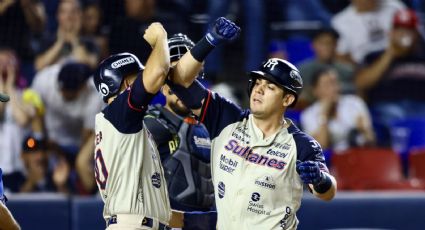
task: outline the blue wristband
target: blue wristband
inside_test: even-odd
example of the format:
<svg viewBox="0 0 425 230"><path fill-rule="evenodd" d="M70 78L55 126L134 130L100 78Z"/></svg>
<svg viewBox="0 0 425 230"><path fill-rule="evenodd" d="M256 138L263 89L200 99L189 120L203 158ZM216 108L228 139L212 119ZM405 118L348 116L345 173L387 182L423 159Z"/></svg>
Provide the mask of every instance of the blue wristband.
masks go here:
<svg viewBox="0 0 425 230"><path fill-rule="evenodd" d="M330 177L327 174L323 173L321 174L324 176L323 181L317 184L313 185L314 190L318 193L322 194L326 192L330 189L332 185L332 181Z"/></svg>
<svg viewBox="0 0 425 230"><path fill-rule="evenodd" d="M208 41L206 37L203 37L190 51L190 52L195 59L199 62L203 62L211 51L216 47L214 46L209 42Z"/></svg>

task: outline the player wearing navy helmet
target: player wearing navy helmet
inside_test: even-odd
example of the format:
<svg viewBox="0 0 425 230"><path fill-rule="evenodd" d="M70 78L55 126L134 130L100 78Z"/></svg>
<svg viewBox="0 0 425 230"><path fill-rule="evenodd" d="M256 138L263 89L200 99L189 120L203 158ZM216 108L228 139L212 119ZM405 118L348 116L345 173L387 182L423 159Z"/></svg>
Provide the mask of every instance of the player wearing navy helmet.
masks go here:
<svg viewBox="0 0 425 230"><path fill-rule="evenodd" d="M248 90L250 98L250 110L243 110L230 101L204 88L195 79L175 72L171 78L175 84L170 84L172 89L192 110L206 126L212 140L211 147L211 164L218 218L217 229L296 229L298 222L296 213L300 206L303 192L303 184L307 185L314 195L323 200L331 200L336 192L336 181L329 173L324 161L322 150L318 142L298 129L291 120L283 117L287 108L294 105L303 86L302 79L297 68L287 61L276 58L271 58L262 63L258 70L249 73L250 82ZM223 41L236 38L239 28L225 18L219 18L206 36L181 58L193 69L187 71L197 71L201 69L203 60L215 46Z"/></svg>
<svg viewBox="0 0 425 230"><path fill-rule="evenodd" d="M143 37L152 47L152 51L144 67L134 55L127 53L123 53L111 56L102 62L95 73L94 80L96 88L108 105L102 112L96 115L95 164L95 178L102 198L105 204L103 214L107 224L107 229L159 229L166 225L173 226L172 213L169 202L167 189L158 151L151 135L145 127L143 121L143 117L152 98L161 88L168 73L170 65L170 61L167 40L167 34L160 23L152 23L146 30Z"/></svg>

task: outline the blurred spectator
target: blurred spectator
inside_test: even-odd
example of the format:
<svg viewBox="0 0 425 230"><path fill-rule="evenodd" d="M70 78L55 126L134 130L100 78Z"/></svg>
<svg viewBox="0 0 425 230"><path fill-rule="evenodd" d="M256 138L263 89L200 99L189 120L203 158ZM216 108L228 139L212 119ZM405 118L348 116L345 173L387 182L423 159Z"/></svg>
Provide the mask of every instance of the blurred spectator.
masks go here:
<svg viewBox="0 0 425 230"><path fill-rule="evenodd" d="M404 4L399 0L352 0L351 4L346 9L334 16L332 20L332 25L340 35L338 43L337 50L340 59L345 62L353 64L357 64L361 63L366 55L372 52L384 49L388 43L388 33L391 28L391 21L394 13L398 10L404 8Z"/></svg>
<svg viewBox="0 0 425 230"><path fill-rule="evenodd" d="M242 32L244 35L243 48L245 57L244 70L247 71L257 68L258 63L261 63L265 58L267 50L266 33L267 26L266 19L266 12L264 0L248 0L246 1L241 1L240 7L243 14L243 20L244 24ZM206 76L215 83L218 77L223 74L223 66L225 59L223 52L223 48L215 48L206 59L205 66ZM229 17L229 16L232 6L236 1L221 0L208 0L208 13L210 21L205 25L209 25L213 24L213 20L223 16Z"/></svg>
<svg viewBox="0 0 425 230"><path fill-rule="evenodd" d="M333 150L337 152L345 150L350 147L355 146L362 146L374 143L374 135L371 124L369 113L365 104L360 98L354 95L340 95L339 90L340 90L337 72L328 68L324 68L316 72L312 80L313 92L317 99L316 103L305 109L301 115L301 124L305 131L310 134L321 144L322 148Z"/></svg>
<svg viewBox="0 0 425 230"><path fill-rule="evenodd" d="M352 66L346 64L336 60L336 45L339 37L336 31L332 29L324 28L326 29L319 30L314 36L312 42L312 47L315 53L315 57L300 64L299 68L302 78L303 76L304 87L303 91L301 95L301 99L309 104L314 100L312 93L312 87L311 83L314 72L315 73L319 70L325 67L330 67L338 73L339 81L341 85L341 93L355 93L355 88L353 78L353 70Z"/></svg>
<svg viewBox="0 0 425 230"><path fill-rule="evenodd" d="M83 20L81 6L78 0L61 0L58 7L57 17L58 23L58 27L56 35L52 35L45 37L40 51L35 60L35 68L38 70L44 69L43 68L69 58L76 60L80 62L86 63L94 68L98 62L97 48L95 44L91 39L82 37L81 34L82 18Z"/></svg>
<svg viewBox="0 0 425 230"><path fill-rule="evenodd" d="M91 73L90 68L86 65L74 62L68 62L64 64L56 64L46 68L37 74L34 79L32 87L41 97L45 107L45 113L44 120L46 128L49 148L57 153L59 164L55 166L59 168L65 157L70 168L73 169L75 161L79 162L78 157L84 157L91 154L94 150L94 124L95 114L99 112L103 105L103 101L97 93L91 80L88 80ZM76 180L75 175L71 170L71 181L75 187ZM76 165L78 174L78 165ZM83 180L85 178L78 178Z"/></svg>
<svg viewBox="0 0 425 230"><path fill-rule="evenodd" d="M19 156L21 151L21 141L26 131L25 129L30 122L31 117L34 113L29 106L24 105L22 102L22 90L17 86L20 78L18 77L19 72L18 59L11 50L2 49L0 52L0 92L4 92L10 96L10 101L7 103L0 103L0 139L2 140L0 143L1 154L0 161L0 166L3 170L5 180L5 187L12 192L17 192L19 189L19 182L23 180L24 177L22 173L23 166Z"/></svg>
<svg viewBox="0 0 425 230"><path fill-rule="evenodd" d="M25 77L29 80L33 76L26 76L32 74L32 65L34 57L34 52L31 46L32 38L41 34L44 30L46 19L43 3L38 0L2 0L0 3L0 47L7 47L16 51L18 58L22 61L23 69L26 73Z"/></svg>
<svg viewBox="0 0 425 230"><path fill-rule="evenodd" d="M89 3L85 4L83 10L83 17L82 32L82 36L93 39L99 49L100 53L100 58L102 60L108 56L107 38L105 36L105 29L102 25L102 21L103 17L100 6L97 1L89 1Z"/></svg>
<svg viewBox="0 0 425 230"><path fill-rule="evenodd" d="M110 54L114 54L124 52L130 52L136 55L142 63L146 62L147 58L150 53L151 49L150 45L142 38L144 31L152 22L158 21L162 23L168 34L174 34L180 32L179 21L177 19L172 22L160 17L156 7L156 0L125 0L125 16L115 21L111 26L109 38L109 50Z"/></svg>
<svg viewBox="0 0 425 230"><path fill-rule="evenodd" d="M46 150L46 144L42 136L30 135L23 139L22 148L22 153L21 157L25 167L26 174L26 178L20 189L20 192L56 192L56 191L65 193L68 192L67 183L66 185L69 168L65 162L59 163L60 167L56 167L53 175L48 168L48 158Z"/></svg>
<svg viewBox="0 0 425 230"><path fill-rule="evenodd" d="M376 119L388 127L394 119L401 119L414 116L425 117L425 65L424 42L420 37L417 30L419 24L418 19L414 11L410 10L401 10L396 13L393 20L393 27L390 34L390 43L384 51L371 56L377 56L377 58L359 71L356 77L356 85L367 97L372 113Z"/></svg>

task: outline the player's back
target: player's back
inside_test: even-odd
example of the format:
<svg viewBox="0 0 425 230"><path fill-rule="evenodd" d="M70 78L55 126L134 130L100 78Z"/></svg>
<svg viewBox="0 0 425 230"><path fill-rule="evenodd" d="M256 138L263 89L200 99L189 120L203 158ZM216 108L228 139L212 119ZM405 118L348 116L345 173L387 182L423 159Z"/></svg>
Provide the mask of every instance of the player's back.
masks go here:
<svg viewBox="0 0 425 230"><path fill-rule="evenodd" d="M118 214L138 214L158 220L163 223L167 223L170 217L171 213L164 176L158 153L155 145L149 134L144 127L142 120L143 114L137 111L133 111L127 108L119 108L121 103L115 101L100 113L96 115L96 128L95 169L96 179L103 201L105 202L104 213L105 218Z"/></svg>

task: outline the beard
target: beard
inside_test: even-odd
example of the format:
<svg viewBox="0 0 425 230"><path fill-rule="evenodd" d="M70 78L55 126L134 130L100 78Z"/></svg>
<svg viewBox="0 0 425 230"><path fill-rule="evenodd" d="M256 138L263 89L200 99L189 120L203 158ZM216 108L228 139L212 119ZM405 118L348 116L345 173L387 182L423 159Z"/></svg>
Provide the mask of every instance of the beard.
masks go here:
<svg viewBox="0 0 425 230"><path fill-rule="evenodd" d="M181 106L176 103L170 103L170 107L173 112L180 116L185 117L189 115L191 111L186 107L185 106Z"/></svg>

